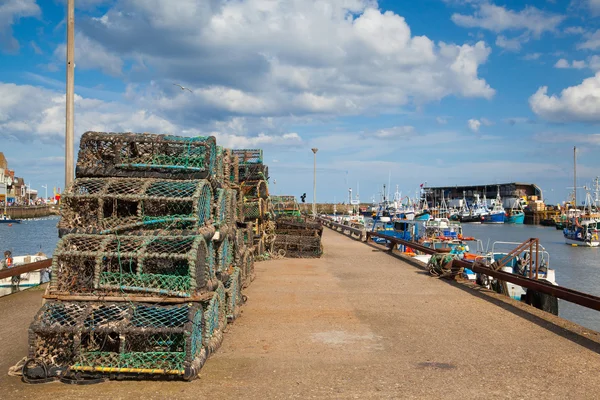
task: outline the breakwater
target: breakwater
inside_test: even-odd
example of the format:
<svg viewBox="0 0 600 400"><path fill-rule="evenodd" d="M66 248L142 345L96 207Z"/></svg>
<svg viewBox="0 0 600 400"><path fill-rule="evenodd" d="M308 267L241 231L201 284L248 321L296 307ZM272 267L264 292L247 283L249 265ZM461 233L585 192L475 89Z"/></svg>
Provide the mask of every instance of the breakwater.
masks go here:
<svg viewBox="0 0 600 400"><path fill-rule="evenodd" d="M59 205L41 205L39 206L12 206L7 208L7 213L11 218L18 219L26 219L46 217L52 215L59 215Z"/></svg>

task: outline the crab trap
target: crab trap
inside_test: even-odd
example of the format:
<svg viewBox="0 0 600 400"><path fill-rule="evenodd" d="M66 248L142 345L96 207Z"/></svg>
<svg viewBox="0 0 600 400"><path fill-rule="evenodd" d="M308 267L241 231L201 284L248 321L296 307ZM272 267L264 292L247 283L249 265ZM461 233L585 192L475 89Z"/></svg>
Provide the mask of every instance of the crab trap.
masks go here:
<svg viewBox="0 0 600 400"><path fill-rule="evenodd" d="M235 267L232 272L229 276L229 278L225 284L225 288L227 307L227 316L228 320L233 321L239 316L240 312L240 307L243 302L242 293L241 291L243 286L242 273L240 268Z"/></svg>
<svg viewBox="0 0 600 400"><path fill-rule="evenodd" d="M268 166L263 164L242 164L240 163L238 167L238 178L240 182L248 180L269 180L269 175Z"/></svg>
<svg viewBox="0 0 600 400"><path fill-rule="evenodd" d="M243 209L244 220L252 220L257 219L262 220L265 216L266 209L266 205L265 201L261 198L257 198L253 199L244 199Z"/></svg>
<svg viewBox="0 0 600 400"><path fill-rule="evenodd" d="M199 229L211 223L212 194L211 187L207 180L175 180L128 178L78 178L62 196L62 217L58 226L60 234L79 232L84 233L97 233L101 234L137 230L176 229Z"/></svg>
<svg viewBox="0 0 600 400"><path fill-rule="evenodd" d="M207 244L202 236L132 236L71 234L65 236L59 241L53 257L51 292L73 294L108 293L186 297L199 293L213 290L217 284L212 243Z"/></svg>
<svg viewBox="0 0 600 400"><path fill-rule="evenodd" d="M218 348L226 322L225 292L222 284L210 301L167 306L128 302L71 302L49 301L39 310L29 328L29 360L23 369L23 375L31 380L73 375L79 378L106 376L120 378L163 375L189 380L196 376L210 353Z"/></svg>
<svg viewBox="0 0 600 400"><path fill-rule="evenodd" d="M232 154L238 157L239 161L239 165L259 164L263 164L263 154L262 149L232 149Z"/></svg>
<svg viewBox="0 0 600 400"><path fill-rule="evenodd" d="M240 186L241 193L244 197L249 198L257 198L266 199L269 197L269 193L268 189L267 182L263 180L257 180L255 181L244 181Z"/></svg>
<svg viewBox="0 0 600 400"><path fill-rule="evenodd" d="M198 179L207 178L213 174L217 153L215 137L184 137L171 135L153 134L86 132L81 138L76 171L76 177L132 177L186 179Z"/></svg>
<svg viewBox="0 0 600 400"><path fill-rule="evenodd" d="M276 234L273 244L273 252L280 254L286 257L295 258L317 258L322 256L322 250L321 238L317 235L306 236L300 235L290 235Z"/></svg>

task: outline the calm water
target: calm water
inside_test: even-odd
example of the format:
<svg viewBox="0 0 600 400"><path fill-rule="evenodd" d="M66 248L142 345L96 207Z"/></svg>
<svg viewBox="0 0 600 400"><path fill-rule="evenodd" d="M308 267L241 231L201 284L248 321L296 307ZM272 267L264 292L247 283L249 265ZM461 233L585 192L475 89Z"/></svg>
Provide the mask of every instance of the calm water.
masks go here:
<svg viewBox="0 0 600 400"><path fill-rule="evenodd" d="M528 225L503 225L463 224L463 233L467 236L472 236L481 240L485 247L489 240L491 251L491 243L495 241L501 241L522 242L530 238L539 238L541 244L550 253L550 267L556 270L556 279L558 284L565 287L600 296L600 248L573 247L565 244L563 238L562 231L557 230L553 227L547 227ZM561 300L559 304L559 316L600 332L600 312L584 308Z"/></svg>
<svg viewBox="0 0 600 400"><path fill-rule="evenodd" d="M24 220L19 224L12 224L12 227L7 224L0 224L0 254L3 258L4 251L10 250L14 256L34 254L40 251L51 257L58 240L58 232L56 226L58 222L59 218L57 216L36 220ZM11 288L0 288L0 296L11 293Z"/></svg>

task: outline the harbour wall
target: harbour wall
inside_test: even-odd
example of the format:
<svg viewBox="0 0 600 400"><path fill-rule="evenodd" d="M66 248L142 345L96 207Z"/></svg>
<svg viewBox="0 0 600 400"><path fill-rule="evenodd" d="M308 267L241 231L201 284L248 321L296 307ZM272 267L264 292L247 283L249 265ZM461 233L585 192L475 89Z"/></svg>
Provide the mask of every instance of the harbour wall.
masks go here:
<svg viewBox="0 0 600 400"><path fill-rule="evenodd" d="M25 219L46 217L52 215L59 215L59 209L58 205L41 205L39 206L12 206L7 208L7 213L11 218L18 219ZM0 213L2 213L5 211L1 208Z"/></svg>

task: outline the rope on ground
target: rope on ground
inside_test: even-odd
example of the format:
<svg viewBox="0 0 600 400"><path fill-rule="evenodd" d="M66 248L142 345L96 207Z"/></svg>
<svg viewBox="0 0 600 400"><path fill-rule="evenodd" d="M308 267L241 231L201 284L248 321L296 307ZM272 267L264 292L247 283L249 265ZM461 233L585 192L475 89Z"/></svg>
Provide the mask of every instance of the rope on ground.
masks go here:
<svg viewBox="0 0 600 400"><path fill-rule="evenodd" d="M427 267L431 275L440 278L445 277L443 278L453 277L462 273L462 268L452 268L454 260L458 260L460 257L454 254L433 254L428 263Z"/></svg>
<svg viewBox="0 0 600 400"><path fill-rule="evenodd" d="M27 360L27 357L24 357L13 366L9 368L8 373L9 376L18 376L18 377L22 376L22 372L23 368L24 365Z"/></svg>

